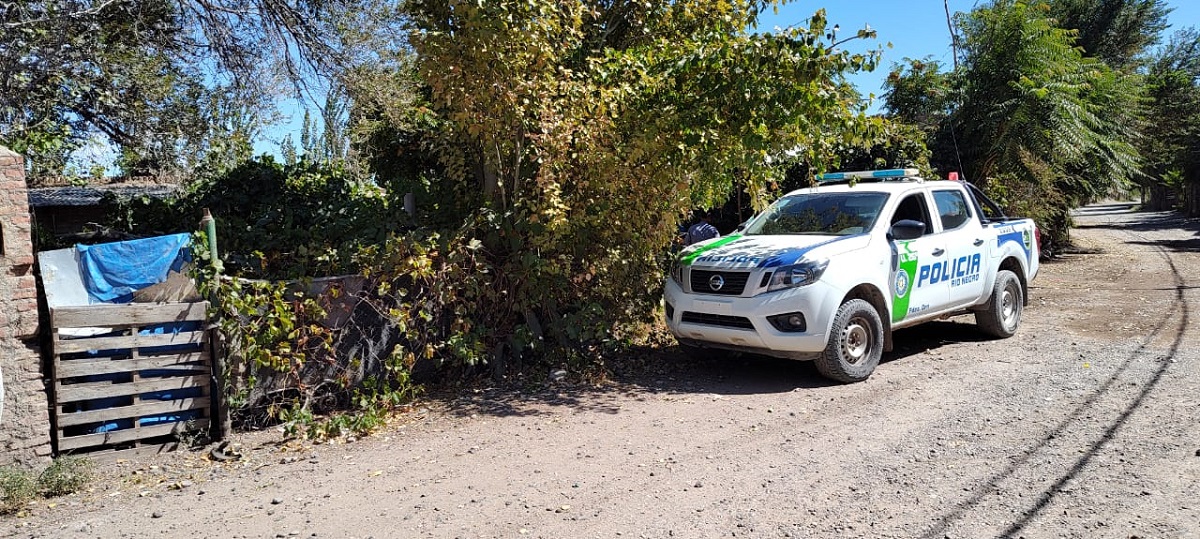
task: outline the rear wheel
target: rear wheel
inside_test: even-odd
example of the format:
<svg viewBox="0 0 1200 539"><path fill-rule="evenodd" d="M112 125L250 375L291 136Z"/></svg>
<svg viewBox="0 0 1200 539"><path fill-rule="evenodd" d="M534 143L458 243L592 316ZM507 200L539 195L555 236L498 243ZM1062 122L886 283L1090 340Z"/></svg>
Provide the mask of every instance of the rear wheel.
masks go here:
<svg viewBox="0 0 1200 539"><path fill-rule="evenodd" d="M815 366L822 375L841 382L857 382L867 379L873 372L880 360L884 344L882 321L878 313L870 303L861 299L852 299L842 304L835 317L826 348L815 361Z"/></svg>
<svg viewBox="0 0 1200 539"><path fill-rule="evenodd" d="M1019 280L1015 274L1007 269L998 271L991 299L983 309L975 313L977 326L986 334L999 338L1008 338L1015 334L1019 325L1024 303L1023 289Z"/></svg>

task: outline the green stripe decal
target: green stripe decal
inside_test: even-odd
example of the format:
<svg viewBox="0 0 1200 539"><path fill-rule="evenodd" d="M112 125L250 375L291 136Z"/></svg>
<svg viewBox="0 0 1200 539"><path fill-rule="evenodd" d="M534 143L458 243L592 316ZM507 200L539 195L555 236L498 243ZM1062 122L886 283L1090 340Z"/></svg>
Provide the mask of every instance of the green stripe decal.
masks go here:
<svg viewBox="0 0 1200 539"><path fill-rule="evenodd" d="M906 317L912 292L916 285L915 279L918 262L918 257L911 247L911 242L897 242L898 254L898 266L893 283L893 303L892 322L898 322Z"/></svg>
<svg viewBox="0 0 1200 539"><path fill-rule="evenodd" d="M689 266L699 257L704 253L728 244L742 237L741 235L731 235L699 248L681 258L681 263L685 266Z"/></svg>

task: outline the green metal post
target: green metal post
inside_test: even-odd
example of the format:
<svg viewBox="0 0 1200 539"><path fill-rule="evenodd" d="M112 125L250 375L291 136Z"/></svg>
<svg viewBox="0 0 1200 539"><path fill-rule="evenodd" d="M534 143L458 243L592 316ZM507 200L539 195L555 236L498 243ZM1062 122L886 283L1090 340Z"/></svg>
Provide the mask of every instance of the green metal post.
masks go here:
<svg viewBox="0 0 1200 539"><path fill-rule="evenodd" d="M212 265L218 274L224 269L219 257L217 246L216 223L209 209L205 208L203 211L203 216L201 223L205 228Z"/></svg>
<svg viewBox="0 0 1200 539"><path fill-rule="evenodd" d="M213 411L217 420L212 423L213 439L222 440L231 433L231 420L225 397L225 381L227 377L222 333L213 323L210 327L210 356L213 363L211 393L213 397ZM220 260L217 246L216 223L209 209L205 207L201 222L206 234L209 252L214 273L213 294L209 299L213 306L217 307L218 298L216 292L223 266Z"/></svg>

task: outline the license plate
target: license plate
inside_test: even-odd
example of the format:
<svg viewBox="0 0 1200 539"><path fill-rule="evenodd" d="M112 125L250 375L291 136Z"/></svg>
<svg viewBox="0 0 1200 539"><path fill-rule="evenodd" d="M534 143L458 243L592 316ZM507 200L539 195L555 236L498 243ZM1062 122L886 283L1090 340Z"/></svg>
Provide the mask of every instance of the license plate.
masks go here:
<svg viewBox="0 0 1200 539"><path fill-rule="evenodd" d="M732 313L732 302L728 301L708 300L698 300L693 300L693 306L694 310L707 313L727 315Z"/></svg>

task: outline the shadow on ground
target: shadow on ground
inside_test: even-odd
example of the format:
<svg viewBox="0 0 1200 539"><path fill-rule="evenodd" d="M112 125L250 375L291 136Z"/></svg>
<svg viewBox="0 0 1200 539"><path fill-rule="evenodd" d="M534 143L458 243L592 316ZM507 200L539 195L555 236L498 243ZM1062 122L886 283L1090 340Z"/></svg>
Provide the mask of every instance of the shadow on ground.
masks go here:
<svg viewBox="0 0 1200 539"><path fill-rule="evenodd" d="M656 395L684 395L697 394L732 395L777 394L813 390L843 385L819 375L812 362L781 359L756 355L713 351L690 355L674 344L633 348L622 358L611 362L609 379L602 383L550 382L541 379L531 380L527 387L482 387L471 390L459 388L434 393L430 399L443 402L454 415L531 416L558 413L562 408L614 414L619 411L621 402L629 399L640 400ZM879 369L888 369L888 364L935 350L950 344L988 340L973 324L951 321L939 321L897 331L894 350L883 355Z"/></svg>
<svg viewBox="0 0 1200 539"><path fill-rule="evenodd" d="M1120 202L1118 203L1098 204L1076 209L1072 213L1075 217L1098 216L1102 216L1131 213L1138 211L1140 204L1135 202Z"/></svg>
<svg viewBox="0 0 1200 539"><path fill-rule="evenodd" d="M1126 243L1151 245L1160 248L1158 252L1170 268L1174 283L1175 296L1170 306L1164 310L1150 333L1141 339L1138 347L1130 353L1121 365L1081 403L1077 405L1034 444L1010 456L1005 466L983 482L977 483L967 498L947 509L921 537L927 539L950 537L946 532L960 521L971 520L971 513L997 492L999 485L1009 480L1036 458L1053 440L1062 436L1070 429L1087 429L1093 441L1079 451L1080 455L1067 465L1050 485L1038 492L1030 492L1025 498L1028 504L998 536L1006 538L1024 537L1027 528L1041 515L1047 512L1069 483L1075 481L1151 396L1170 368L1190 329L1190 307L1184 290L1188 288L1182 273L1170 253L1168 242L1131 241ZM1131 223L1116 223L1092 226L1126 231L1183 230L1200 235L1200 220L1183 218L1174 214L1150 213ZM1139 387L1137 393L1120 409L1102 405L1102 400L1114 387ZM1158 335L1173 332L1173 339L1165 355L1149 346ZM1137 363L1154 365L1153 374L1148 380L1139 380L1129 373ZM1102 425L1090 426L1081 420L1086 418L1094 421L1097 416L1104 417ZM1133 237L1144 237L1134 232Z"/></svg>
<svg viewBox="0 0 1200 539"><path fill-rule="evenodd" d="M1193 236L1193 238L1159 241L1142 238L1127 242L1128 244L1161 247L1174 252L1200 252L1200 219L1186 217L1174 212L1118 212L1122 213L1130 213L1130 217L1121 221L1096 224L1077 224L1076 229L1099 229L1122 230L1132 233L1136 237L1140 237L1138 233L1142 232L1168 230L1180 230ZM1081 217L1093 215L1107 215L1104 213L1085 213L1086 210L1094 207L1077 210L1076 216Z"/></svg>

